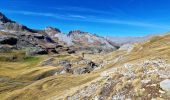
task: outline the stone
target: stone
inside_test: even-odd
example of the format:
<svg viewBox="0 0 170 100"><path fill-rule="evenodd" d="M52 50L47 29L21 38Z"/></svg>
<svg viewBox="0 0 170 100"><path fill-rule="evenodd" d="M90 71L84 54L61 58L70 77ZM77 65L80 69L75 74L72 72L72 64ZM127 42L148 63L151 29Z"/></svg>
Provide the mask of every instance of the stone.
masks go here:
<svg viewBox="0 0 170 100"><path fill-rule="evenodd" d="M164 94L165 92L166 91L159 90L159 93Z"/></svg>
<svg viewBox="0 0 170 100"><path fill-rule="evenodd" d="M167 79L160 82L160 87L165 91L170 92L170 79Z"/></svg>
<svg viewBox="0 0 170 100"><path fill-rule="evenodd" d="M61 73L72 73L72 71L71 66L72 66L69 61L65 60L63 60L58 63L63 66L63 72Z"/></svg>
<svg viewBox="0 0 170 100"><path fill-rule="evenodd" d="M52 58L50 58L48 59L43 62L42 61L42 66L50 65L54 63L52 62L56 59Z"/></svg>
<svg viewBox="0 0 170 100"><path fill-rule="evenodd" d="M145 84L147 84L152 81L149 79L147 80L142 80L141 82Z"/></svg>

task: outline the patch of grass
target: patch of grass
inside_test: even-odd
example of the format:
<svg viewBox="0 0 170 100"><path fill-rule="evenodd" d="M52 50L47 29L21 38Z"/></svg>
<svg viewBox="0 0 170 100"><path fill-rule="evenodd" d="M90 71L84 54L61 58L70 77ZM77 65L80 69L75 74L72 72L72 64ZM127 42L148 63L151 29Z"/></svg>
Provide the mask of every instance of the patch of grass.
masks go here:
<svg viewBox="0 0 170 100"><path fill-rule="evenodd" d="M26 56L28 57L24 57L24 62L29 62L38 61L39 59L39 57L33 56Z"/></svg>

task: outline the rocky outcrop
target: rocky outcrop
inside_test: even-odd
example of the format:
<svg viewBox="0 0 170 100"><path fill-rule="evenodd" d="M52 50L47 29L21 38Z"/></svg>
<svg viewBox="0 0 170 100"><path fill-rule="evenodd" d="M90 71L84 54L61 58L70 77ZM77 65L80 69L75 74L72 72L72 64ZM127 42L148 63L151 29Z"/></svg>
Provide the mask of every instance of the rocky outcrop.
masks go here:
<svg viewBox="0 0 170 100"><path fill-rule="evenodd" d="M95 69L99 67L97 64L91 61L87 60L83 60L84 63L85 61L86 65L84 67L80 67L73 69L73 74L81 74L90 73L95 70Z"/></svg>

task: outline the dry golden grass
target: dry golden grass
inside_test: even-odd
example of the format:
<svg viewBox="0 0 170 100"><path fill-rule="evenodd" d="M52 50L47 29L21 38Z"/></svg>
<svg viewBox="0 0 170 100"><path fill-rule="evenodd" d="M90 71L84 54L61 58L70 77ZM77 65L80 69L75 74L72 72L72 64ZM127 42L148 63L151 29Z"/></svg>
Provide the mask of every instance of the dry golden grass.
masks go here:
<svg viewBox="0 0 170 100"><path fill-rule="evenodd" d="M0 31L0 35L6 35L10 33Z"/></svg>
<svg viewBox="0 0 170 100"><path fill-rule="evenodd" d="M13 92L8 94L7 100L14 100L12 99L17 98L17 100L24 100L22 99L33 100L38 99L40 100L49 99L50 97L57 96L55 97L60 96L64 94L72 88L78 86L79 86L88 82L91 81L97 77L95 75L77 76L61 75L57 75L59 76L52 76L38 81L28 86L18 90L13 91Z"/></svg>
<svg viewBox="0 0 170 100"><path fill-rule="evenodd" d="M6 96L10 97L7 99L14 99L16 96L16 99L22 100L27 98L27 100L38 99L43 98L47 98L53 95L53 96L58 95L62 95L65 90L69 90L69 88L72 88L88 82L92 80L98 76L100 74L86 75L79 76L63 75L49 77L53 75L56 70L60 69L60 67L47 66L41 67L41 62L45 60L50 58L51 56L54 57L56 62L60 60L68 60L77 61L81 58L80 57L73 55L48 55L44 56L26 57L22 56L21 59L13 62L5 60L1 60L0 67L0 78L1 78L5 79L7 76L8 80L4 80L4 82L1 82L0 85L0 95L1 98L5 98ZM15 55L17 53L5 54L5 53L0 57L4 57L8 58ZM48 96L44 94L49 94Z"/></svg>
<svg viewBox="0 0 170 100"><path fill-rule="evenodd" d="M89 59L99 63L103 61L111 61L111 62L105 65L102 69L95 71L90 74L80 75L74 76L69 74L63 75L51 76L47 73L58 69L51 66L42 67L40 63L45 60L51 57L51 56L55 58L55 61L63 60L67 60L78 61L81 59L81 55L51 55L28 58L27 59L15 62L3 61L1 61L0 66L0 75L2 78L6 77L10 80L2 83L0 83L0 97L7 100L14 100L12 99L21 100L42 100L49 99L52 97L60 97L64 94L68 94L73 92L72 88L78 88L78 86L81 86L86 83L90 82L98 77L99 77L100 73L114 67L119 67L123 66L124 63L133 63L138 61L139 60L152 58L161 57L168 59L170 58L170 35L168 34L165 36L161 36L152 38L151 40L143 43L135 44L135 48L130 53L126 53L126 51L117 51L107 54L103 54L91 55L89 54L85 55L86 59ZM136 79L129 83L129 80L125 78L122 78L121 82L114 87L115 91L120 91L127 85L131 84L136 92L136 96L142 96L145 91L142 89L141 78L143 70L139 67L137 69L136 65L133 71L134 71L136 75ZM115 79L119 79L123 76L118 73L114 73L112 77ZM155 81L158 77L158 76L153 74L153 75L146 77L152 77ZM42 76L44 76L44 78L40 80L35 80ZM24 83L21 85L15 84L17 83ZM120 58L117 62L116 59L120 57ZM11 81L12 85L7 83L10 83Z"/></svg>

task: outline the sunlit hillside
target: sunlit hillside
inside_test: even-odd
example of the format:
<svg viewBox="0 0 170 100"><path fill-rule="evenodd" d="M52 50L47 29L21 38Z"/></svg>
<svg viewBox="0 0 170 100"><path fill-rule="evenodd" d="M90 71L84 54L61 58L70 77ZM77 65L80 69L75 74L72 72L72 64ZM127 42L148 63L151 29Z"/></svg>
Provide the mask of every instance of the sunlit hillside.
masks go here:
<svg viewBox="0 0 170 100"><path fill-rule="evenodd" d="M69 99L73 100L78 99L96 99L94 98L103 99L108 99L115 98L120 99L131 98L135 100L140 98L143 99L149 99L153 98L162 99L169 99L169 92L165 90L160 86L160 82L170 78L169 74L170 70L169 65L170 64L169 47L170 35L168 34L162 36L158 36L154 37L147 41L143 43L134 44L134 48L130 51L122 50L115 51L111 53L105 54L89 54L85 55L85 58L93 61L101 66L95 70L89 73L81 74L65 73L57 76L56 71L63 67L57 65L53 65L59 60L66 60L71 62L76 61L81 62L81 55L76 54L70 55L50 55L30 57L22 57L21 59L12 62L7 60L2 59L0 64L1 68L1 95L4 99L11 100L15 99L20 100L27 99L31 100L34 99L48 99L52 100L61 99ZM12 55L1 54L1 56L7 59L11 57L17 53L9 53ZM46 60L54 58L53 62L46 65L41 65ZM77 68L75 64L73 68Z"/></svg>

